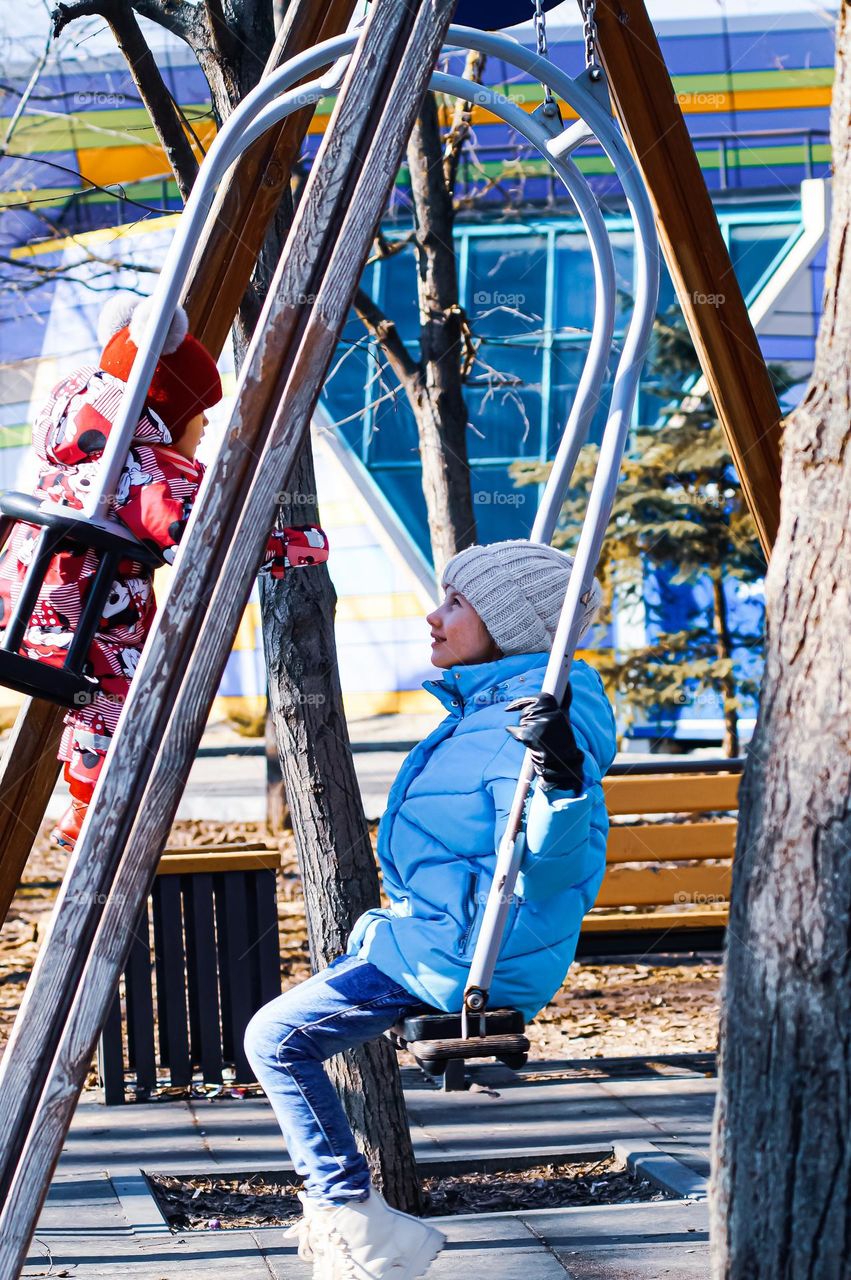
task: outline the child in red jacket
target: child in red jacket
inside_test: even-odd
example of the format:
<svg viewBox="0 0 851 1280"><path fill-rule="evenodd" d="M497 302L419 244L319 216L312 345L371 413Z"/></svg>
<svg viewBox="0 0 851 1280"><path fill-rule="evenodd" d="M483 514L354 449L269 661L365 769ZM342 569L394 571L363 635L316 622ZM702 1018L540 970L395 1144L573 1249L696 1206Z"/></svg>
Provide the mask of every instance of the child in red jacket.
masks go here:
<svg viewBox="0 0 851 1280"><path fill-rule="evenodd" d="M207 420L204 411L219 402L223 391L214 359L189 332L186 314L179 308L164 345L110 510L144 544L156 548L168 564L173 560L205 471L195 457ZM147 317L140 299L117 297L103 309L98 329L103 348L98 364L80 367L57 384L35 420L32 443L40 462L35 494L44 499L82 510L119 407ZM86 673L98 683L93 701L68 712L58 755L71 791L72 803L52 834L66 848L75 844L155 612L151 567L127 557L120 562L88 656ZM96 552L61 551L52 561L19 652L52 666L62 666L99 560ZM12 531L0 564L0 630L6 625L22 585L39 530L20 523ZM327 560L327 540L317 527L275 531L267 548L267 559L274 576L282 576L286 567Z"/></svg>

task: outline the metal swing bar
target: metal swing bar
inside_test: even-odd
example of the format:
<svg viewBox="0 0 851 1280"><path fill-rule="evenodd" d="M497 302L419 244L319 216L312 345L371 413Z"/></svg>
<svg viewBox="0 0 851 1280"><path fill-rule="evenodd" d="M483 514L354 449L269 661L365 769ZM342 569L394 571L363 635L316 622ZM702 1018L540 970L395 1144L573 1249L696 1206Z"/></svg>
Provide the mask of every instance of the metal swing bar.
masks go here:
<svg viewBox="0 0 851 1280"><path fill-rule="evenodd" d="M246 149L276 123L300 107L310 106L337 87L348 63L345 57L306 93L297 90L282 97L270 114L262 108L296 78L289 63L262 81L256 103L246 99L229 118L210 149L211 163L201 170L174 239L168 265L153 294L154 305L163 304L149 323L92 485L80 512L28 494L0 491L0 548L19 521L40 528L34 553L0 643L0 682L21 692L73 707L91 703L98 685L83 673L86 661L117 566L124 557L158 568L164 561L160 553L142 542L109 512L168 329L182 293L198 241L221 179ZM18 652L50 563L61 550L95 550L101 558L90 583L75 634L61 666L53 666ZM320 44L299 58L307 75L330 60L316 54L324 46Z"/></svg>
<svg viewBox="0 0 851 1280"><path fill-rule="evenodd" d="M573 579L567 595L543 690L562 696L575 647L578 613L582 595L590 586L613 501L619 469L658 294L658 252L651 208L623 138L600 100L600 70L592 66L575 81L550 64L544 69L540 54L526 50L504 37L452 26L447 47L476 49L512 62L538 76L546 75L560 94L580 114L580 122L557 135L494 90L448 74L434 72L431 88L484 106L510 124L547 158L571 195L588 234L599 301L582 376L532 531L533 539L550 542L567 487L598 404L614 330L615 280L611 247L600 209L585 179L570 159L570 153L594 135L611 159L626 193L635 228L638 268L635 306L618 366L598 470L580 540ZM468 1014L483 1014L523 850L522 816L532 779L531 764L527 754L503 839L472 965L462 1016L462 1036L473 1039ZM239 118L215 155L211 148L209 177L197 194L198 209L209 208L217 175L235 161L240 146L248 145L290 111L329 93L335 74L331 79L304 86L301 91L272 101L277 85L269 83L256 102L241 104ZM161 277L154 314L163 333L180 292L179 274L197 213L188 205L182 240L173 245ZM304 54L303 73L325 64L332 56L344 59L355 41L349 34L327 42ZM136 360L153 361L160 333L152 322ZM136 387L128 386L128 400L145 385L143 374Z"/></svg>
<svg viewBox="0 0 851 1280"><path fill-rule="evenodd" d="M544 70L539 56L519 47L509 61L546 81L578 112L610 159L626 195L635 230L636 282L634 305L614 379L610 409L573 567L542 688L560 701L566 687L577 640L582 598L591 587L616 492L620 467L658 299L659 271L658 243L649 197L618 127L592 91L550 63ZM484 1029L483 1019L523 853L523 813L532 782L531 757L527 751L501 843L467 983L462 1014L462 1037L474 1039L471 1018L478 1017L480 1036ZM565 433L532 533L533 540L550 541L577 452L577 437ZM471 32L473 49L507 59L504 37ZM558 151L557 140L548 147L553 161Z"/></svg>

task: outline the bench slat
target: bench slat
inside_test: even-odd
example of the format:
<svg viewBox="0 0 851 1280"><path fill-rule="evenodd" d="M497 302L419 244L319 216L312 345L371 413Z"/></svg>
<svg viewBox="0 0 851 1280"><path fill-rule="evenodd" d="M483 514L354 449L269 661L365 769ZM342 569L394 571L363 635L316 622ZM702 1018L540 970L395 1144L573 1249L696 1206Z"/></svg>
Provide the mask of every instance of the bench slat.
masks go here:
<svg viewBox="0 0 851 1280"><path fill-rule="evenodd" d="M701 928L726 926L728 921L728 911L726 907L712 910L686 910L675 912L650 912L638 914L609 913L589 914L583 920L581 931L587 933L598 933L618 931L634 931L666 929Z"/></svg>
<svg viewBox="0 0 851 1280"><path fill-rule="evenodd" d="M732 869L730 865L702 865L681 868L666 866L645 865L638 869L615 866L607 870L595 905L606 907L657 905L707 906L716 902L721 903L729 899Z"/></svg>
<svg viewBox="0 0 851 1280"><path fill-rule="evenodd" d="M608 863L656 861L724 857L732 857L735 850L737 823L733 818L712 822L643 824L639 826L612 826L609 833L606 857Z"/></svg>
<svg viewBox="0 0 851 1280"><path fill-rule="evenodd" d="M603 788L609 813L615 815L679 812L692 813L736 809L741 775L735 774L701 775L665 774L651 777L643 776L616 776L603 779Z"/></svg>
<svg viewBox="0 0 851 1280"><path fill-rule="evenodd" d="M242 871L277 870L281 864L281 853L277 850L259 849L255 851L227 852L223 853L217 850L206 852L195 850L177 851L163 854L157 870L157 876L163 876L185 874Z"/></svg>

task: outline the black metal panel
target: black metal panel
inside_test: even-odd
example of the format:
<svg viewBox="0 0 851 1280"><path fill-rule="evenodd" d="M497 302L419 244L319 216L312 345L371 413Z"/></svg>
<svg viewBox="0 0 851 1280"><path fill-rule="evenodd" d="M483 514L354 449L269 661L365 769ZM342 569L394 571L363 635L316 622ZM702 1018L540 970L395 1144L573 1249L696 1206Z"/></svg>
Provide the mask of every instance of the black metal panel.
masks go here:
<svg viewBox="0 0 851 1280"><path fill-rule="evenodd" d="M122 1023L119 993L116 989L101 1034L98 1051L98 1067L106 1105L123 1104L125 1100L124 1059L122 1041Z"/></svg>
<svg viewBox="0 0 851 1280"><path fill-rule="evenodd" d="M580 933L576 954L576 960L631 956L642 958L647 955L668 953L681 954L692 952L722 952L724 947L725 929L719 926L677 928L673 923L670 928L639 930L630 929Z"/></svg>
<svg viewBox="0 0 851 1280"><path fill-rule="evenodd" d="M252 1006L250 949L254 940L249 941L248 926L248 896L246 886L246 874L257 874L236 871L215 873L216 921L222 943L219 950L220 980L222 1003L223 1031L227 1020L228 1027L226 1039L229 1051L224 1051L234 1064L236 1079L241 1082L249 1082L255 1079L244 1052L243 1039L245 1028L254 1011Z"/></svg>
<svg viewBox="0 0 851 1280"><path fill-rule="evenodd" d="M261 868L256 871L195 872L157 877L152 891L150 914L146 905L135 930L125 972L128 1066L136 1075L137 1097L156 1091L158 1063L168 1068L173 1085L191 1085L193 1069L200 1067L205 1083L222 1083L224 1064L233 1064L237 1081L250 1083L254 1078L242 1048L245 1026L255 1010L281 993L275 871ZM124 1064L118 1062L113 1042L110 1070L111 1095L123 1099ZM159 1053L155 1048L150 919L153 923L153 973L156 983L156 1025Z"/></svg>
<svg viewBox="0 0 851 1280"><path fill-rule="evenodd" d="M256 945L253 953L256 957L258 974L255 990L256 1010L281 994L281 975L277 904L277 880L275 871L270 869L250 874L250 882L254 892L255 913L253 923Z"/></svg>
<svg viewBox="0 0 851 1280"><path fill-rule="evenodd" d="M194 873L180 877L183 889L191 1043L193 1065L199 1065L205 1083L222 1083L222 1054L212 873Z"/></svg>
<svg viewBox="0 0 851 1280"><path fill-rule="evenodd" d="M161 1061L168 1066L172 1086L189 1085L192 1077L189 1048L188 1017L185 978L185 961L180 892L180 878L176 876L161 876L155 882L153 893L158 1013Z"/></svg>
<svg viewBox="0 0 851 1280"><path fill-rule="evenodd" d="M147 899L134 929L125 975L129 1068L135 1072L137 1093L141 1095L153 1093L157 1084L154 1025L151 950L148 900Z"/></svg>

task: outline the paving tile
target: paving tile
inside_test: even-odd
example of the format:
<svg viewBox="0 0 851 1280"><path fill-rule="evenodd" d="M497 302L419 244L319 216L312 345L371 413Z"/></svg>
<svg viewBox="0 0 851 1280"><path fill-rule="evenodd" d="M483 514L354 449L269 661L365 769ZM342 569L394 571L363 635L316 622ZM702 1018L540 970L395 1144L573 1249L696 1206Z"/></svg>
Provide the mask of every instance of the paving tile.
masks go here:
<svg viewBox="0 0 851 1280"><path fill-rule="evenodd" d="M643 1204L541 1211L520 1215L523 1221L556 1255L572 1280L709 1280L708 1210L705 1203L668 1201Z"/></svg>
<svg viewBox="0 0 851 1280"><path fill-rule="evenodd" d="M286 1151L271 1109L264 1098L178 1101L107 1108L89 1094L79 1106L44 1209L24 1278L67 1274L79 1280L204 1280L231 1272L236 1280L308 1280L311 1271L279 1229L173 1234L162 1231L137 1171L209 1172L217 1170L277 1168L286 1163ZM706 1171L716 1081L700 1077L609 1079L540 1078L528 1084L504 1071L479 1076L493 1088L465 1094L443 1094L416 1072L403 1072L415 1149L420 1157L447 1157L493 1150L555 1152L572 1147L600 1148L619 1140L669 1153L700 1175ZM671 1201L441 1220L450 1242L429 1274L429 1280L456 1280L461 1273L498 1280L709 1280L706 1204Z"/></svg>
<svg viewBox="0 0 851 1280"><path fill-rule="evenodd" d="M491 1275L496 1280L565 1280L565 1268L550 1248L542 1242L514 1215L489 1215L434 1220L434 1224L447 1236L447 1244L428 1272L428 1280L458 1280L459 1275L466 1275L475 1280ZM295 1280L296 1272L292 1270L292 1258L279 1246L267 1241L264 1230L255 1233L266 1261L277 1280Z"/></svg>

